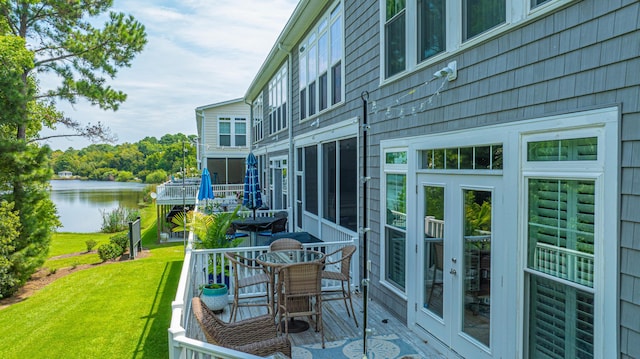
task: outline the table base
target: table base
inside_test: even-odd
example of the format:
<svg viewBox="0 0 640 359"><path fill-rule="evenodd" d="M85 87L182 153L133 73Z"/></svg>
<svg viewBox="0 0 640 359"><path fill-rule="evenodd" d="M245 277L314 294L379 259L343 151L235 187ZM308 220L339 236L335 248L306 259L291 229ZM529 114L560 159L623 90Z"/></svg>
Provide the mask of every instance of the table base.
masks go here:
<svg viewBox="0 0 640 359"><path fill-rule="evenodd" d="M291 333L298 333L303 332L309 329L309 327L310 327L308 322L302 320L290 319L288 323L288 332ZM284 331L285 325L285 318L280 324Z"/></svg>

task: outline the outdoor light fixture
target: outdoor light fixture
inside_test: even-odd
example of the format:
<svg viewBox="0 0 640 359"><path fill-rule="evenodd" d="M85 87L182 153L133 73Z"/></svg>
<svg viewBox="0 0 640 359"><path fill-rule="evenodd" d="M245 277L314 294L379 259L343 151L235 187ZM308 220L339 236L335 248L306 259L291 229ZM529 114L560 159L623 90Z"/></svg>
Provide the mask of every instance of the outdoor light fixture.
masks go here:
<svg viewBox="0 0 640 359"><path fill-rule="evenodd" d="M437 78L442 78L447 77L445 78L449 81L454 81L457 77L457 61L452 61L445 67L437 71L432 75Z"/></svg>

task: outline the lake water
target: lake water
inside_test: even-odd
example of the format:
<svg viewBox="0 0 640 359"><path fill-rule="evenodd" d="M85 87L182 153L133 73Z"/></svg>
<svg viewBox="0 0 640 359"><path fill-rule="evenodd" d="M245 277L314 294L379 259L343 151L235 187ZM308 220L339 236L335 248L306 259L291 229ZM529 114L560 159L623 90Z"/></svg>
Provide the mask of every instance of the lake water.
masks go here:
<svg viewBox="0 0 640 359"><path fill-rule="evenodd" d="M51 180L51 198L57 209L63 227L59 228L58 232L100 232L102 224L102 212L109 212L120 206L130 208L139 208L138 204L142 199L143 195L142 191L146 185L137 183L99 181L62 180Z"/></svg>

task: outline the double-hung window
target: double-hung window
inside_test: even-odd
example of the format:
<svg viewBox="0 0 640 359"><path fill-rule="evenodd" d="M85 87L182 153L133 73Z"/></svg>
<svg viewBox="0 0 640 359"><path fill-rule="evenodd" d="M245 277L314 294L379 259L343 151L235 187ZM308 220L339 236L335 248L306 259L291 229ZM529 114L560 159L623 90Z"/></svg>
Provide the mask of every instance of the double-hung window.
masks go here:
<svg viewBox="0 0 640 359"><path fill-rule="evenodd" d="M417 46L418 54L417 59L418 63L446 50L446 29L445 25L446 15L446 11L445 0L418 0L417 5Z"/></svg>
<svg viewBox="0 0 640 359"><path fill-rule="evenodd" d="M508 0L460 0L456 1L438 0L380 0L381 8L381 20L383 24L381 41L384 54L381 58L383 62L384 78L389 78L406 71L412 71L420 64L448 50L454 50L465 42L497 26L506 22ZM451 14L461 14L456 18ZM542 1L530 0L541 4Z"/></svg>
<svg viewBox="0 0 640 359"><path fill-rule="evenodd" d="M247 144L247 123L246 118L218 117L219 146L227 147L230 146L245 147Z"/></svg>
<svg viewBox="0 0 640 359"><path fill-rule="evenodd" d="M387 282L404 292L406 281L406 240L407 212L406 208L407 184L407 152L404 150L391 150L385 153L384 176L385 203L386 211L384 223L385 250L384 277Z"/></svg>
<svg viewBox="0 0 640 359"><path fill-rule="evenodd" d="M463 0L463 40L467 40L488 30L506 21L506 0Z"/></svg>
<svg viewBox="0 0 640 359"><path fill-rule="evenodd" d="M286 63L276 74L269 83L269 117L270 135L281 131L287 128L288 124L287 115L287 88L288 90L287 82L288 80Z"/></svg>
<svg viewBox="0 0 640 359"><path fill-rule="evenodd" d="M343 11L341 1L337 1L312 29L305 40L299 45L299 88L300 116L301 120L315 115L343 101L343 59L344 55L343 46Z"/></svg>
<svg viewBox="0 0 640 359"><path fill-rule="evenodd" d="M263 139L263 97L261 93L260 95L254 102L252 106L253 124L252 122L253 136L253 141L257 142Z"/></svg>
<svg viewBox="0 0 640 359"><path fill-rule="evenodd" d="M385 72L385 76L389 77L405 70L406 66L406 5L405 0L386 0L385 23L385 38L384 42L385 46L385 59L386 63Z"/></svg>

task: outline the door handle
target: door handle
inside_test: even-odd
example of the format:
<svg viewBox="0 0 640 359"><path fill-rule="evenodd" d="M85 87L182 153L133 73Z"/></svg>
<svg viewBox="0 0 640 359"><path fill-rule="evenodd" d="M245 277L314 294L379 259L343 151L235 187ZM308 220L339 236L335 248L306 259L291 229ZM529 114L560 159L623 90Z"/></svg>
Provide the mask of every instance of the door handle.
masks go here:
<svg viewBox="0 0 640 359"><path fill-rule="evenodd" d="M457 263L457 258L456 257L452 257L451 260L453 263Z"/></svg>
<svg viewBox="0 0 640 359"><path fill-rule="evenodd" d="M449 273L453 275L454 275L458 272L453 268L451 268Z"/></svg>

